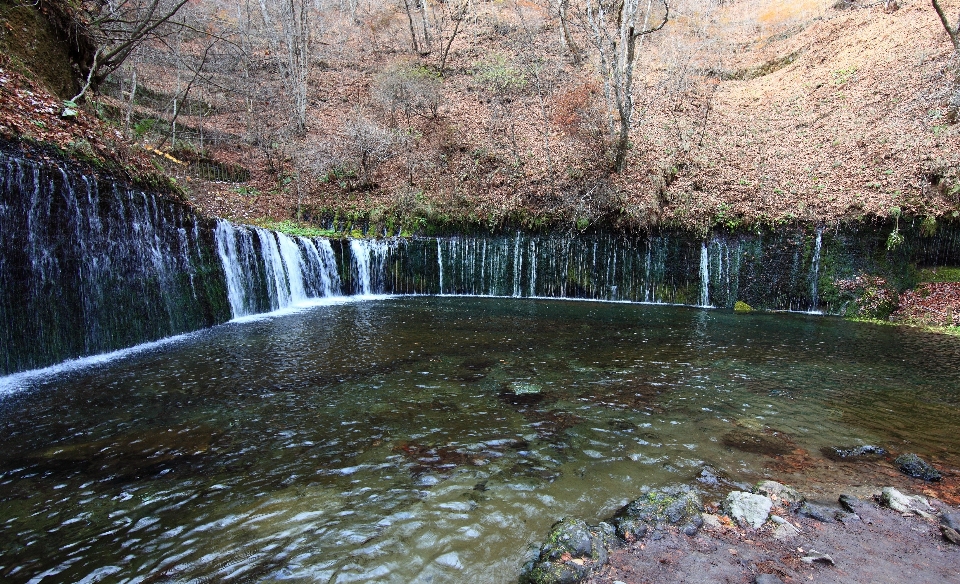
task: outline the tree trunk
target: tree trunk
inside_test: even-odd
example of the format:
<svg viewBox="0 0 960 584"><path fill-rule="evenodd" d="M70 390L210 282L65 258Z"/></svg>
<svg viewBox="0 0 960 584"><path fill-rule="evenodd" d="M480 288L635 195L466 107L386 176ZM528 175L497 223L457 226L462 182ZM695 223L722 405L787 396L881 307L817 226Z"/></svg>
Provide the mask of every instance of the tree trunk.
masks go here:
<svg viewBox="0 0 960 584"><path fill-rule="evenodd" d="M411 0L404 0L404 5L407 17L408 17L409 30L411 39L411 47L414 53L419 54L420 51L415 28L414 19L411 6Z"/></svg>

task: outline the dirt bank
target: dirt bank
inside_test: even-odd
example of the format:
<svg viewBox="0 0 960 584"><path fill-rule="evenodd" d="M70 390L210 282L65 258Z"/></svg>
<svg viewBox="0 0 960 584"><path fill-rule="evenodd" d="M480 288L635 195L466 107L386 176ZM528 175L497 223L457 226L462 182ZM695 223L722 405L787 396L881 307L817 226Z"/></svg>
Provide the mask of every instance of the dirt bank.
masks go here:
<svg viewBox="0 0 960 584"><path fill-rule="evenodd" d="M863 497L851 513L843 511L836 501L822 501L820 505L831 512L828 521L819 521L775 506L774 515L783 519L768 522L760 529L741 528L724 519L712 527L710 519L694 537L688 537L675 528L665 529L612 553L608 564L586 582L610 584L718 582L731 583L777 582L757 577L768 573L783 582L854 583L960 582L960 546L945 541L936 517L926 519L915 514L905 515L881 506L872 498ZM799 534L787 537L776 531L784 520L799 529ZM957 509L932 499L930 503L939 512L956 513ZM803 561L818 553L828 555L832 561Z"/></svg>

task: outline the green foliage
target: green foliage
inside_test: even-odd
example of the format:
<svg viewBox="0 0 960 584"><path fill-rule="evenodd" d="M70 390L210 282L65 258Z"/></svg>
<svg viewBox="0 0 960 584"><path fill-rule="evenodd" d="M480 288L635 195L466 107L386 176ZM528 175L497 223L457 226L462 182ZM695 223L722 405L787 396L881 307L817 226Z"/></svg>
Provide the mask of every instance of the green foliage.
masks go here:
<svg viewBox="0 0 960 584"><path fill-rule="evenodd" d="M740 314L751 313L754 309L750 305L745 302L739 300L735 302L734 308L734 312Z"/></svg>
<svg viewBox="0 0 960 584"><path fill-rule="evenodd" d="M936 217L932 215L926 215L922 221L920 227L921 235L925 237L931 237L936 233L937 225Z"/></svg>
<svg viewBox="0 0 960 584"><path fill-rule="evenodd" d="M133 125L133 131L136 138L140 139L146 134L152 131L159 120L152 118L146 118L139 121Z"/></svg>
<svg viewBox="0 0 960 584"><path fill-rule="evenodd" d="M473 75L476 81L498 94L505 94L522 91L527 85L528 81L523 71L511 63L505 56L496 53L489 56L486 60L475 63Z"/></svg>
<svg viewBox="0 0 960 584"><path fill-rule="evenodd" d="M233 190L238 194L242 196L256 197L261 194L259 190L254 187L244 186L238 186Z"/></svg>
<svg viewBox="0 0 960 584"><path fill-rule="evenodd" d="M845 302L845 316L852 317L886 319L899 305L899 296L883 277L861 274L851 278L833 281L841 300Z"/></svg>
<svg viewBox="0 0 960 584"><path fill-rule="evenodd" d="M892 251L899 247L900 245L904 243L905 239L896 227L889 235L886 243L886 247L888 251Z"/></svg>
<svg viewBox="0 0 960 584"><path fill-rule="evenodd" d="M741 220L733 215L732 206L730 203L725 202L718 204L716 213L714 217L714 224L725 227L730 230L734 230L741 225Z"/></svg>
<svg viewBox="0 0 960 584"><path fill-rule="evenodd" d="M960 282L960 267L939 267L935 268L926 268L919 270L918 276L919 282L931 282L935 283L942 282Z"/></svg>
<svg viewBox="0 0 960 584"><path fill-rule="evenodd" d="M839 70L833 72L833 85L840 86L846 84L857 72L857 67L853 67Z"/></svg>
<svg viewBox="0 0 960 584"><path fill-rule="evenodd" d="M285 220L279 221L268 219L262 219L257 222L260 226L290 235L309 238L318 237L331 237L336 235L335 231L320 228L291 220Z"/></svg>

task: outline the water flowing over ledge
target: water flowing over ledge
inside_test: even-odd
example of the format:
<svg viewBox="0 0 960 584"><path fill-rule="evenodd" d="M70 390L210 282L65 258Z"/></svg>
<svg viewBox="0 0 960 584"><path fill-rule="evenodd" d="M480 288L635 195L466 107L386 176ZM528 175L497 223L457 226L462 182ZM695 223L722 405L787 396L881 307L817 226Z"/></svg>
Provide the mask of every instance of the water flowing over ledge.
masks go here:
<svg viewBox="0 0 960 584"><path fill-rule="evenodd" d="M202 218L182 204L78 171L66 163L37 162L15 154L0 153L0 375L34 369L81 357L107 353L241 318L301 306L312 299L391 294L424 294L567 298L730 307L739 299L756 307L781 310L836 312L842 309L832 282L861 272L906 271L912 261L926 265L960 265L960 229L942 229L935 237L912 237L892 254L885 249L886 232L790 229L775 233L698 236L683 232L630 236L611 233L533 235L522 233L433 238L363 240L307 238Z"/></svg>

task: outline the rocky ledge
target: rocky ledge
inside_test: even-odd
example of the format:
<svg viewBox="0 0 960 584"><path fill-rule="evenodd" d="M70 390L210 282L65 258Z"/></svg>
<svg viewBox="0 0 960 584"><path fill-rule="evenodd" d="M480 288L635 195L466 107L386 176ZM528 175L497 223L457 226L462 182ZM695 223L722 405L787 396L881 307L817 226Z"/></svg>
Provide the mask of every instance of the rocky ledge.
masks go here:
<svg viewBox="0 0 960 584"><path fill-rule="evenodd" d="M748 491L731 490L721 503L702 504L697 489L683 485L645 491L641 497L620 509L614 516L594 527L576 519L565 519L555 524L538 554L526 565L520 580L523 584L572 584L578 582L626 584L645 582L736 582L766 584L801 582L886 582L919 581L960 582L960 512L937 500L903 493L892 487L883 487L868 500L842 494L837 501L813 501L791 487L772 481L762 481Z"/></svg>

